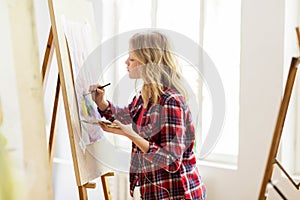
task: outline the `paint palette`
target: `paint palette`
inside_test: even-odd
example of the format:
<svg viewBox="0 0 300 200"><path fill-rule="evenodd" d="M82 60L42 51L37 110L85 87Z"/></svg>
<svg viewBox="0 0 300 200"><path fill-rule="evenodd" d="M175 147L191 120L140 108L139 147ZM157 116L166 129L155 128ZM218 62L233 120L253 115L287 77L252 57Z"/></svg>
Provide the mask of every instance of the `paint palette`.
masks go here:
<svg viewBox="0 0 300 200"><path fill-rule="evenodd" d="M120 127L116 124L112 122L108 121L98 120L82 120L80 121L85 123L97 125L102 124L106 125L108 128L113 128L120 129Z"/></svg>

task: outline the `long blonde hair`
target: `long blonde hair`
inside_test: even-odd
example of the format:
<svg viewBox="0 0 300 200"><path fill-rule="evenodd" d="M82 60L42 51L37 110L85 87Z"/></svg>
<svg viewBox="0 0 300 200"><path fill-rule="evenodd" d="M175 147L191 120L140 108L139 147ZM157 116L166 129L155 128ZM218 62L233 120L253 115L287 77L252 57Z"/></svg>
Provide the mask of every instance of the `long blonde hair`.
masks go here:
<svg viewBox="0 0 300 200"><path fill-rule="evenodd" d="M163 88L166 87L170 87L177 90L186 98L187 94L182 84L182 76L177 60L175 56L171 51L169 42L167 37L161 33L156 31L152 32L138 33L132 36L130 40L130 50L134 52L135 57L142 65L140 68L140 75L144 82L141 93L144 103L144 107L148 105L150 99L151 97L154 104L158 103L160 96L164 93Z"/></svg>

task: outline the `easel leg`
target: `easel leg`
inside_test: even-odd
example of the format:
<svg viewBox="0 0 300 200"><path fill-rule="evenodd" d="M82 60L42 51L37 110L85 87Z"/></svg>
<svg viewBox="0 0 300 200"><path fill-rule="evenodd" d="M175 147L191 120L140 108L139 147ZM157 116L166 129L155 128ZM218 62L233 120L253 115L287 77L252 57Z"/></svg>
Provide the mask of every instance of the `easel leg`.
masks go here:
<svg viewBox="0 0 300 200"><path fill-rule="evenodd" d="M276 158L282 134L282 132L286 116L289 104L289 103L293 88L299 63L300 63L300 57L295 58L294 56L291 61L290 68L288 76L286 83L284 94L281 102L280 109L278 114L275 128L269 153L269 154L266 166L262 183L261 188L259 195L259 200L265 200L266 198L266 191L267 185L268 183L272 183L271 180L275 162L276 164ZM299 50L300 48L300 32L298 26L296 29L298 40ZM282 198L283 194L273 185L274 188Z"/></svg>
<svg viewBox="0 0 300 200"><path fill-rule="evenodd" d="M56 119L58 104L60 88L60 80L58 75L54 103L51 123L51 127L50 132L48 149L49 153L49 157L50 169L52 172L53 156L54 152L55 130ZM54 46L52 27L51 26L49 33L46 49L43 62L42 68L42 72L43 88L45 88L45 87L50 69L52 58L53 58Z"/></svg>
<svg viewBox="0 0 300 200"><path fill-rule="evenodd" d="M114 174L112 171L101 176L101 179L103 190L105 200L112 200L110 191L108 181L108 177L110 176L114 176ZM87 200L88 198L87 192L87 188L93 188L93 190L96 186L96 184L94 183L87 183L82 186L78 186L80 200Z"/></svg>
<svg viewBox="0 0 300 200"><path fill-rule="evenodd" d="M82 186L78 186L79 195L79 199L82 200L88 200L87 191L86 187Z"/></svg>
<svg viewBox="0 0 300 200"><path fill-rule="evenodd" d="M282 134L283 126L285 121L286 115L288 108L291 95L296 75L297 69L297 67L299 63L299 58L292 58L292 60L288 76L286 83L284 94L282 100L277 118L276 126L274 132L272 141L270 149L267 163L265 171L261 188L259 196L259 200L265 200L266 198L266 188L271 179L274 167L274 163L276 158L280 142Z"/></svg>
<svg viewBox="0 0 300 200"><path fill-rule="evenodd" d="M110 191L108 182L107 178L110 176L114 176L114 173L112 172L108 172L110 173L107 173L101 176L102 185L103 189L103 193L104 193L105 200L112 200Z"/></svg>
<svg viewBox="0 0 300 200"><path fill-rule="evenodd" d="M49 152L49 156L50 168L52 171L53 159L54 154L55 138L55 134L56 120L58 105L59 100L60 86L60 79L58 75L57 82L55 96L53 110L51 124L50 134L49 139L49 146L48 148Z"/></svg>
<svg viewBox="0 0 300 200"><path fill-rule="evenodd" d="M48 74L50 67L53 55L54 50L54 46L53 35L52 28L50 28L50 30L47 43L46 49L43 62L42 69L42 74L43 86L45 89L45 83L47 82Z"/></svg>

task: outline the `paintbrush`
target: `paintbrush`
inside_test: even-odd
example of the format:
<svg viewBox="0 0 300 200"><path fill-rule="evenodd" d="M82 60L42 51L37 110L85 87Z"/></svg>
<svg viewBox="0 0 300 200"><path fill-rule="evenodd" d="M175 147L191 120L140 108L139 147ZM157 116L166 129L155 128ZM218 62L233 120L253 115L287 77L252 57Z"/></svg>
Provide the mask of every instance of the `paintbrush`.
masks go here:
<svg viewBox="0 0 300 200"><path fill-rule="evenodd" d="M93 90L87 93L83 94L84 97L92 93L96 92L96 90L97 89ZM112 83L109 83L102 86L99 86L98 89L102 89L107 86L111 84Z"/></svg>

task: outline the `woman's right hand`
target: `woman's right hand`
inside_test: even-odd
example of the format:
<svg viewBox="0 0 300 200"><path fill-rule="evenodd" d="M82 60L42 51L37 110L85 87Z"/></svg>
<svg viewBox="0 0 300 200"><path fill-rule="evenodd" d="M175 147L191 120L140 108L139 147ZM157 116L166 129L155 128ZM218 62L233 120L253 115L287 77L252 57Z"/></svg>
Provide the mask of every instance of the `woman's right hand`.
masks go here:
<svg viewBox="0 0 300 200"><path fill-rule="evenodd" d="M108 106L109 104L108 103L104 98L105 93L105 89L104 88L100 89L98 87L102 86L98 84L94 84L96 85L90 85L89 90L91 93L93 101L96 103L100 110L105 110ZM96 91L94 92L91 91Z"/></svg>

